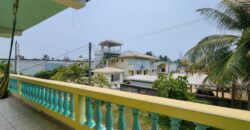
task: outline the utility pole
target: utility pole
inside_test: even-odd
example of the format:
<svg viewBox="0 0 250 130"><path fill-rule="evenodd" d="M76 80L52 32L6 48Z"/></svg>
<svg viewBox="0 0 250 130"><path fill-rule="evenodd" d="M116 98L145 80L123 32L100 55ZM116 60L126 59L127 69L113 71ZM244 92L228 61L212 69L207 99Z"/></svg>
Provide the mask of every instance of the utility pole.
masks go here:
<svg viewBox="0 0 250 130"><path fill-rule="evenodd" d="M15 43L15 66L14 70L15 74L18 74L19 72L19 45L17 41Z"/></svg>
<svg viewBox="0 0 250 130"><path fill-rule="evenodd" d="M16 40L15 45L15 66L14 71L16 75L17 72L17 44L18 44Z"/></svg>
<svg viewBox="0 0 250 130"><path fill-rule="evenodd" d="M16 54L17 52L16 60L17 64L16 65L16 70L18 75L20 75L20 67L19 69L20 65L19 67L20 63L20 50L18 42L16 45L17 45L16 49L17 48Z"/></svg>
<svg viewBox="0 0 250 130"><path fill-rule="evenodd" d="M89 61L89 67L88 80L88 84L91 85L91 50L92 52L91 42L89 42L89 58L88 63Z"/></svg>

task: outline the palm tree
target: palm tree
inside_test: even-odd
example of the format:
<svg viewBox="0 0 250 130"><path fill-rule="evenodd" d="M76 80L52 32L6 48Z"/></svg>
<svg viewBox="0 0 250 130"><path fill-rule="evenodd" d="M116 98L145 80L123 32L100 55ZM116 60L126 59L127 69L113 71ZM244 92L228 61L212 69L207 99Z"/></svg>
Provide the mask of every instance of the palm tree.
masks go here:
<svg viewBox="0 0 250 130"><path fill-rule="evenodd" d="M4 60L0 62L0 76L2 73L3 75L7 67L7 62L8 61Z"/></svg>
<svg viewBox="0 0 250 130"><path fill-rule="evenodd" d="M217 24L218 29L226 31L234 32L234 34L238 34L238 36L234 35L229 35L219 34L206 37L199 42L196 46L192 48L187 52L186 57L190 64L190 69L194 71L204 72L208 74L207 80L212 82L212 83L225 85L232 86L232 97L233 103L235 98L235 91L236 83L240 80L245 80L248 84L250 77L250 27L250 6L246 4L228 0L223 0L225 1L220 2L217 9L210 8L206 8L198 9L197 12L204 16L206 20Z"/></svg>

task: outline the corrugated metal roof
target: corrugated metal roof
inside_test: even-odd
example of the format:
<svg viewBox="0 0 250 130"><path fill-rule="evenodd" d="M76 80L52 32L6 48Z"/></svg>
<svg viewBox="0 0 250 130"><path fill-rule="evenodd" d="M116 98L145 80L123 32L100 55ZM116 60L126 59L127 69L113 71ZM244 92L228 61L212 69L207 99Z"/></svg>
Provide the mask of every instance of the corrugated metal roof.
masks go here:
<svg viewBox="0 0 250 130"><path fill-rule="evenodd" d="M155 59L155 60L158 58L151 56L147 55L142 53L130 50L126 51L125 51L121 53L119 57L122 57L120 58L125 57L133 57L138 58L151 59Z"/></svg>

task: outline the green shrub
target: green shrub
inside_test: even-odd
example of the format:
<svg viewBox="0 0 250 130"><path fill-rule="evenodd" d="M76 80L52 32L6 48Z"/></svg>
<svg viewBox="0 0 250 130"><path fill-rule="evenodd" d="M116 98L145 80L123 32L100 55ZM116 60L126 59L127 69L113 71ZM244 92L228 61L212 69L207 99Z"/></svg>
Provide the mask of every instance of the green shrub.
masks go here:
<svg viewBox="0 0 250 130"><path fill-rule="evenodd" d="M37 73L33 76L35 77L45 79L50 79L52 76L51 71L41 71Z"/></svg>
<svg viewBox="0 0 250 130"><path fill-rule="evenodd" d="M171 73L166 75L162 74L163 75L159 75L157 80L153 83L153 88L157 89L156 90L157 96L169 98L181 100L188 100L192 98L193 98L194 95L193 94L188 92L187 82L188 84L187 77L185 76L178 76L177 78L173 78Z"/></svg>

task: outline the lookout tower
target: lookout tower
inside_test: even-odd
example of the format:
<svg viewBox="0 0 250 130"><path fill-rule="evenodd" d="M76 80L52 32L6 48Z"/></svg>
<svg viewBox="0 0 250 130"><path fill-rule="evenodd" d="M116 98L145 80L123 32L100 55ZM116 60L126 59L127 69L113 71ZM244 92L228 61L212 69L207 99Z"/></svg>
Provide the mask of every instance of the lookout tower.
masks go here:
<svg viewBox="0 0 250 130"><path fill-rule="evenodd" d="M121 49L122 43L116 41L110 40L105 40L107 41L103 41L100 43L98 44L101 46L101 50L105 58L118 57L120 55L121 51Z"/></svg>

